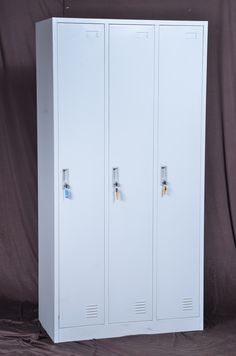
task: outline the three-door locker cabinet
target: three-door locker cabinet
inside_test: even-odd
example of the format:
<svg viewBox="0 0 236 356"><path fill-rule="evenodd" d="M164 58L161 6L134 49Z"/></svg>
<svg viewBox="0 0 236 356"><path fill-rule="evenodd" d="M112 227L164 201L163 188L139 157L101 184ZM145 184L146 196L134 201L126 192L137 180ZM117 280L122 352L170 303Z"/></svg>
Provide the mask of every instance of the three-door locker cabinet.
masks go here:
<svg viewBox="0 0 236 356"><path fill-rule="evenodd" d="M205 128L207 41L207 21L175 21L53 18L36 24L38 144L38 204L39 232L39 320L54 342L111 337L136 334L199 330L203 329L203 264Z"/></svg>

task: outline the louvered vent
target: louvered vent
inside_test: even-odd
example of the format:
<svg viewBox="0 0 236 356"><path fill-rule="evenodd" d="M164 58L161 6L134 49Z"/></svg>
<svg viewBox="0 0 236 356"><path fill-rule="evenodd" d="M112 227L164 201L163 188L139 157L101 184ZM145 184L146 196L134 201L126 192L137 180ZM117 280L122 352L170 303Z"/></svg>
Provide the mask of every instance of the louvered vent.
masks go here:
<svg viewBox="0 0 236 356"><path fill-rule="evenodd" d="M135 304L135 310L136 314L145 314L146 312L146 302L144 301L137 301Z"/></svg>
<svg viewBox="0 0 236 356"><path fill-rule="evenodd" d="M182 299L182 310L185 311L189 311L193 310L193 302L192 298L190 298L186 297Z"/></svg>
<svg viewBox="0 0 236 356"><path fill-rule="evenodd" d="M94 304L93 304L86 306L86 317L89 318L97 318L98 316L98 305Z"/></svg>

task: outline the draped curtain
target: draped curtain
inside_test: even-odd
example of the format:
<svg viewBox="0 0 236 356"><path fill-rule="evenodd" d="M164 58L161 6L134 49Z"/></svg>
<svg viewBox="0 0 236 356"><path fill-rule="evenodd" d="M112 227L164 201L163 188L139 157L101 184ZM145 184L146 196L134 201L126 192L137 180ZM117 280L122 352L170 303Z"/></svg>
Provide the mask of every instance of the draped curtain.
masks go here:
<svg viewBox="0 0 236 356"><path fill-rule="evenodd" d="M89 17L112 18L162 19L175 20L209 20L207 98L205 204L205 306L206 316L236 314L236 0L115 0L1 0L0 5L0 299L3 303L13 301L23 302L27 301L36 305L38 289L37 282L37 134L36 107L35 40L35 22L51 17Z"/></svg>

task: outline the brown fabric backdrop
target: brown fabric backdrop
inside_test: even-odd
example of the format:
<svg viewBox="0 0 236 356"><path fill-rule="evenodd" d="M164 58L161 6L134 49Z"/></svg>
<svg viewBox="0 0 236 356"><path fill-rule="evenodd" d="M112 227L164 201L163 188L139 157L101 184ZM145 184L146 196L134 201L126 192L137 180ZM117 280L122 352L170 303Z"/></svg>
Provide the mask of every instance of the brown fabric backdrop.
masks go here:
<svg viewBox="0 0 236 356"><path fill-rule="evenodd" d="M35 69L35 41L34 22L53 16L83 17L171 19L188 20L209 20L209 30L206 151L206 193L205 216L205 303L207 315L236 315L236 138L236 0L230 0L99 0L0 0L0 188L0 299L7 301L28 301L37 305L37 153L36 130L36 92Z"/></svg>

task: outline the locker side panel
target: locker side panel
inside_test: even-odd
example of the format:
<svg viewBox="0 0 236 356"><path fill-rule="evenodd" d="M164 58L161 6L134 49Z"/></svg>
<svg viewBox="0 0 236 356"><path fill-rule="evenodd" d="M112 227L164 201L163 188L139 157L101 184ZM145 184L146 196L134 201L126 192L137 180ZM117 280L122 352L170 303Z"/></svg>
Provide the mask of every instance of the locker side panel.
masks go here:
<svg viewBox="0 0 236 356"><path fill-rule="evenodd" d="M200 274L201 268L200 264L202 252L200 248L203 240L201 225L202 214L203 174L203 165L204 159L202 147L204 140L202 128L203 124L202 106L203 80L203 26L160 26L159 43L159 101L158 105L159 123L158 139L159 169L158 223L157 250L157 319L195 317L200 315L200 304L201 298L200 291L202 290ZM167 194L161 195L161 167L166 167Z"/></svg>
<svg viewBox="0 0 236 356"><path fill-rule="evenodd" d="M54 309L54 287L55 283L54 258L54 129L53 106L53 52L52 21L50 20L36 24L36 50L37 72L37 130L38 152L38 242L39 264L39 320L51 338L55 340Z"/></svg>
<svg viewBox="0 0 236 356"><path fill-rule="evenodd" d="M102 324L104 323L104 24L58 24L58 89L59 111L59 178L60 212L60 244L59 248L60 280L60 327L67 327ZM71 200L64 197L63 183L69 184L71 189ZM67 170L65 174L63 182L63 169Z"/></svg>
<svg viewBox="0 0 236 356"><path fill-rule="evenodd" d="M153 213L153 121L154 83L154 26L136 25L110 25L109 46L109 160L109 322L113 323L133 321L152 320L152 283ZM113 186L117 179L120 191L116 197ZM118 168L114 173L113 168Z"/></svg>

